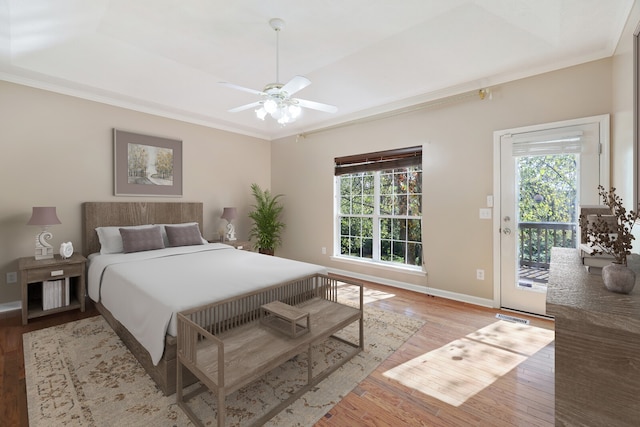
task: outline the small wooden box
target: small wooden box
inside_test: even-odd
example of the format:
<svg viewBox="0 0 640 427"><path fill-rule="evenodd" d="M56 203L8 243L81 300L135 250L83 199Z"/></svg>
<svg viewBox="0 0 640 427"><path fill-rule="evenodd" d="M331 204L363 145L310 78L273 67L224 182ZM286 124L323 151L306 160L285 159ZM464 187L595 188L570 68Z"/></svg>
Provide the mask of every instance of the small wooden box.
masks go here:
<svg viewBox="0 0 640 427"><path fill-rule="evenodd" d="M270 303L262 305L261 323L269 327L285 334L293 339L310 331L309 313L298 308L279 301L275 301Z"/></svg>

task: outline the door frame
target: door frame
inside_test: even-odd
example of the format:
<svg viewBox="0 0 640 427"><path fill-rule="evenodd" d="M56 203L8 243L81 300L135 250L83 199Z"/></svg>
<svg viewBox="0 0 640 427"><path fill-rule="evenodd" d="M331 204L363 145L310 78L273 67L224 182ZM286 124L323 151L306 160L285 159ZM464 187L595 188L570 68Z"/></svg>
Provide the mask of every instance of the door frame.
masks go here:
<svg viewBox="0 0 640 427"><path fill-rule="evenodd" d="M600 151L599 174L602 185L608 189L610 180L610 114L604 114L595 116L528 126L494 131L493 175L493 273L494 282L493 287L493 308L501 308L501 302L501 210L501 138L506 135L537 131L554 128L595 123L599 123Z"/></svg>

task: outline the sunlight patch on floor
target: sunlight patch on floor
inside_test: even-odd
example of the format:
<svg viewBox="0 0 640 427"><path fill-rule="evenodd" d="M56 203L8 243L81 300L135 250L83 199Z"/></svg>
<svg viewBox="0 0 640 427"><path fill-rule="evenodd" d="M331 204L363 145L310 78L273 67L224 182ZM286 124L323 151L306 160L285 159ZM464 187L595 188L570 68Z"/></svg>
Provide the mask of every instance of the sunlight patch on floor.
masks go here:
<svg viewBox="0 0 640 427"><path fill-rule="evenodd" d="M365 304L369 303L394 297L396 295L389 293L378 290L363 287L363 303ZM349 285L341 285L339 288L339 293L341 298L355 302L357 302L359 298L359 289L357 286Z"/></svg>
<svg viewBox="0 0 640 427"><path fill-rule="evenodd" d="M500 320L437 349L411 360L384 373L384 376L397 381L404 385L457 407L476 394L513 369L554 340L554 331Z"/></svg>

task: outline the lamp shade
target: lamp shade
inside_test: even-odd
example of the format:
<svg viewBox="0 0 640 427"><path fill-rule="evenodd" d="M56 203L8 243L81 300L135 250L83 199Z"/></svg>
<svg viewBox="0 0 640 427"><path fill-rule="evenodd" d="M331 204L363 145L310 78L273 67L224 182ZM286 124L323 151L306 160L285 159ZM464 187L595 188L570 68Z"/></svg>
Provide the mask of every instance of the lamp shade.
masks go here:
<svg viewBox="0 0 640 427"><path fill-rule="evenodd" d="M231 221L237 217L237 209L234 207L225 207L222 214L221 218Z"/></svg>
<svg viewBox="0 0 640 427"><path fill-rule="evenodd" d="M61 222L58 218L56 212L56 207L32 207L32 216L26 225L38 225L43 226L50 225L61 224Z"/></svg>

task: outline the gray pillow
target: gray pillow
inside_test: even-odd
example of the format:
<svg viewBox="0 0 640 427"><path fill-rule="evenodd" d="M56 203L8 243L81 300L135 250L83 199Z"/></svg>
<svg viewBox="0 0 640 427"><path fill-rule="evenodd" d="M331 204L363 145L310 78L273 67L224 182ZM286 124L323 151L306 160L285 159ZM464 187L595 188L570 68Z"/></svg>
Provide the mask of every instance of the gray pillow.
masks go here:
<svg viewBox="0 0 640 427"><path fill-rule="evenodd" d="M123 248L123 252L127 253L143 251L161 249L165 247L162 237L160 226L153 226L153 227L134 229L120 228L120 233L122 238Z"/></svg>
<svg viewBox="0 0 640 427"><path fill-rule="evenodd" d="M187 225L189 226L182 225L178 226L165 225L165 229L169 242L169 246L175 247L180 246L199 245L203 244L202 237L198 224Z"/></svg>

